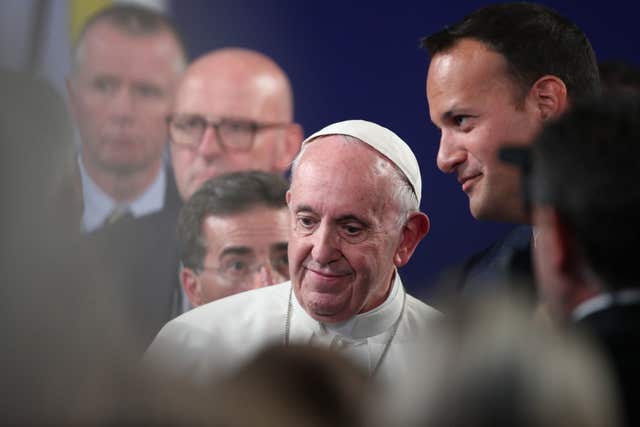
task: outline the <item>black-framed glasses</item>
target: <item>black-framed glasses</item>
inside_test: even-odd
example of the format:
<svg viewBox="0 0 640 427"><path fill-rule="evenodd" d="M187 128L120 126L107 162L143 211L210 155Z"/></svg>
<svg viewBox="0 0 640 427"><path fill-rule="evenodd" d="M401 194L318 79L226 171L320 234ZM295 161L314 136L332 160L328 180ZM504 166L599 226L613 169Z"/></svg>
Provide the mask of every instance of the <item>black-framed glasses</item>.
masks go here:
<svg viewBox="0 0 640 427"><path fill-rule="evenodd" d="M214 129L218 142L223 150L238 151L247 151L251 149L253 145L256 133L264 130L285 127L289 125L288 123L261 123L249 120L223 118L217 121L210 121L199 115L171 115L166 118L170 138L172 143L178 146L192 149L196 149L201 143L205 132L208 127L212 127Z"/></svg>

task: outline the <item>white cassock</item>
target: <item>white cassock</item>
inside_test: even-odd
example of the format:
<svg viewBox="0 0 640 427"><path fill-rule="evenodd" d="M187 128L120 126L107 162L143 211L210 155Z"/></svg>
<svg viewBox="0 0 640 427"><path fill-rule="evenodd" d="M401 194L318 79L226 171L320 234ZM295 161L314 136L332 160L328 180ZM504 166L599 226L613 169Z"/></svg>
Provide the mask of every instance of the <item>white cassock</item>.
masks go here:
<svg viewBox="0 0 640 427"><path fill-rule="evenodd" d="M429 335L441 313L406 293L397 271L393 286L386 301L376 308L339 324L324 324L312 318L299 304L289 282L237 294L210 303L190 311L166 324L145 353L143 364L171 375L203 384L229 374L269 345L291 343L327 346L335 349L379 379L386 381L404 378L415 370L415 350Z"/></svg>

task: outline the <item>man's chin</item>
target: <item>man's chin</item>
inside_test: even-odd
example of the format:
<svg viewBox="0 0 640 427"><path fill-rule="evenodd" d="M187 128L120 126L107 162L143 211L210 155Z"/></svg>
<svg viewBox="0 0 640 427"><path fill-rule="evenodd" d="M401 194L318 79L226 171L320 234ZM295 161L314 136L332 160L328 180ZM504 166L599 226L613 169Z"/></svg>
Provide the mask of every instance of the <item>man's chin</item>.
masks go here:
<svg viewBox="0 0 640 427"><path fill-rule="evenodd" d="M348 320L353 316L346 313L336 313L332 314L328 313L319 313L311 311L306 311L310 316L317 321L328 324L334 324L344 322Z"/></svg>
<svg viewBox="0 0 640 427"><path fill-rule="evenodd" d="M146 168L146 164L137 163L124 161L116 161L111 160L102 162L103 169L110 171L112 173L120 175L130 175L145 169Z"/></svg>
<svg viewBox="0 0 640 427"><path fill-rule="evenodd" d="M318 321L325 323L338 323L347 320L354 315L348 311L348 303L334 304L319 304L316 302L310 304L305 304L305 311L313 318Z"/></svg>

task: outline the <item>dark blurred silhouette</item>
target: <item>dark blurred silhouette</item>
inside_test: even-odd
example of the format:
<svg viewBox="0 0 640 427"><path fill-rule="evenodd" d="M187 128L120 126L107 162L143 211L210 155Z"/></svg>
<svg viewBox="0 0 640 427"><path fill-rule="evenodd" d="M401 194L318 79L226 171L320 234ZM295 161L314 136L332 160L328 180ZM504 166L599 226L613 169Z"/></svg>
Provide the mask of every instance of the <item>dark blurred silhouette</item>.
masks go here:
<svg viewBox="0 0 640 427"><path fill-rule="evenodd" d="M4 348L0 353L0 395L3 425L210 425L213 409L208 405L210 395L180 383L168 383L142 375L137 371L137 355L121 298L113 288L113 279L76 228L59 219L69 212L51 210L56 175L70 152L71 130L63 100L48 84L27 74L0 71L0 174L1 219L0 264L3 284L0 288L0 340Z"/></svg>
<svg viewBox="0 0 640 427"><path fill-rule="evenodd" d="M533 145L531 187L534 224L536 228L535 265L539 288L554 318L586 333L598 342L614 367L625 405L628 426L640 424L640 362L640 285L638 280L636 247L640 241L640 223L637 218L640 207L640 188L635 184L640 163L640 98L636 92L607 93L603 96L577 104L559 120L546 126Z"/></svg>
<svg viewBox="0 0 640 427"><path fill-rule="evenodd" d="M598 64L601 82L603 89L617 91L632 91L640 94L640 68L637 66L627 61L621 60L613 60L611 61L603 61Z"/></svg>
<svg viewBox="0 0 640 427"><path fill-rule="evenodd" d="M415 371L413 384L409 384L388 404L384 402L371 412L373 425L429 426L463 427L522 426L534 427L565 426L603 427L619 425L619 410L616 392L608 366L591 343L532 322L530 308L514 295L497 295L492 299L482 299L451 307L450 315L441 321L439 339L430 341L423 349L423 366Z"/></svg>

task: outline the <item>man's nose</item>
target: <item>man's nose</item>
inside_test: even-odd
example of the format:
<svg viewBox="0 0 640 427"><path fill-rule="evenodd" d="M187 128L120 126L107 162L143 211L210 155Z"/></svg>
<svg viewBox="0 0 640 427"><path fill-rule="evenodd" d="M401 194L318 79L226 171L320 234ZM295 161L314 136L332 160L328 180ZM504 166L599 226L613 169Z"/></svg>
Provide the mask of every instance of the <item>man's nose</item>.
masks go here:
<svg viewBox="0 0 640 427"><path fill-rule="evenodd" d="M320 225L313 234L313 247L311 251L311 255L314 261L321 265L326 265L336 260L340 257L339 244L339 238L333 227L325 225Z"/></svg>
<svg viewBox="0 0 640 427"><path fill-rule="evenodd" d="M201 156L206 157L210 157L218 155L222 152L222 148L216 131L212 126L208 126L205 130L201 138L202 138L198 147L198 152Z"/></svg>
<svg viewBox="0 0 640 427"><path fill-rule="evenodd" d="M255 289L272 285L287 280L279 280L280 276L278 273L273 270L268 262L258 265L258 269L254 270L249 288L250 289Z"/></svg>
<svg viewBox="0 0 640 427"><path fill-rule="evenodd" d="M109 105L111 112L112 119L119 124L127 124L133 121L133 117L135 110L135 101L130 90L125 87L120 87L113 95L110 101Z"/></svg>
<svg viewBox="0 0 640 427"><path fill-rule="evenodd" d="M440 170L445 173L451 173L455 171L458 166L466 160L466 154L457 143L455 137L446 129L442 129L437 158L437 165Z"/></svg>

